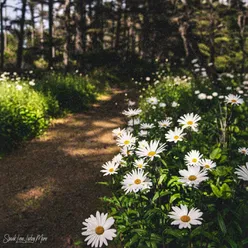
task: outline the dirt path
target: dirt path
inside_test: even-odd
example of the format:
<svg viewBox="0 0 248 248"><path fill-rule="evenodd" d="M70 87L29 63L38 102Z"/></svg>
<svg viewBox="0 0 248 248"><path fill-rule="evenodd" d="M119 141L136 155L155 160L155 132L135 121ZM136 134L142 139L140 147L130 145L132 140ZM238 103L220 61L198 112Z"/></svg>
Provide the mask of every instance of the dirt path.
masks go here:
<svg viewBox="0 0 248 248"><path fill-rule="evenodd" d="M70 235L74 241L81 238L82 221L92 213L94 214L100 203L98 199L106 189L95 183L102 180L100 169L101 165L110 159L118 150L110 132L123 123L121 112L124 107L124 91L114 89L110 97L104 97L87 112L80 114L74 114L64 118L55 120L52 125L42 137L31 142L0 161L1 172L0 177L0 238L0 247L37 247L56 248L67 247L66 240ZM13 242L3 243L7 238L14 235L27 236L43 235L49 239L42 244L38 243L30 244L17 244Z"/></svg>

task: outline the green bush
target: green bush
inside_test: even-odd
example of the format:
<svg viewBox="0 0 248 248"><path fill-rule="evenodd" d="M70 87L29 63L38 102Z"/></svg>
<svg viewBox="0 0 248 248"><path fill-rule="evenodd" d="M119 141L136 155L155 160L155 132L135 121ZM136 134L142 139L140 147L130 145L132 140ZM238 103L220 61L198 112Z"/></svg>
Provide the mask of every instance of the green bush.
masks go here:
<svg viewBox="0 0 248 248"><path fill-rule="evenodd" d="M39 82L36 86L36 89L41 92L45 95L51 100L51 96L58 101L59 107L63 110L68 110L74 112L76 112L86 108L91 103L95 100L97 93L96 88L90 81L87 77L83 77L79 75L70 75L72 74L65 75L61 73L51 73L44 76Z"/></svg>
<svg viewBox="0 0 248 248"><path fill-rule="evenodd" d="M47 127L49 122L49 118L47 114L48 106L46 98L41 94L37 92L29 86L24 84L17 84L10 81L5 81L0 84L0 151L10 150L21 142L32 138L38 135Z"/></svg>

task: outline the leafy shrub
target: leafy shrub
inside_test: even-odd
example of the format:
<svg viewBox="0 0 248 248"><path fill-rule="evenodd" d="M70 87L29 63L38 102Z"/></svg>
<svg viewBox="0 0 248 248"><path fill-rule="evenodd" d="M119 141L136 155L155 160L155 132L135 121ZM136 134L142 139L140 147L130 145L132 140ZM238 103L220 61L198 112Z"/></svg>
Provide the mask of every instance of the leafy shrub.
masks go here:
<svg viewBox="0 0 248 248"><path fill-rule="evenodd" d="M47 114L48 107L46 98L42 94L35 92L32 88L27 85L19 83L20 84L16 84L10 81L5 81L0 84L0 151L4 151L9 150L17 145L21 142L32 138L38 135L47 127L49 122L49 118Z"/></svg>
<svg viewBox="0 0 248 248"><path fill-rule="evenodd" d="M42 92L45 95L49 97L50 100L52 96L57 102L58 100L59 107L64 110L68 110L74 112L79 111L87 107L95 100L97 94L96 87L86 78L88 77L83 77L79 75L70 75L72 74L65 75L61 73L50 73L44 76L39 82L36 87L37 90Z"/></svg>

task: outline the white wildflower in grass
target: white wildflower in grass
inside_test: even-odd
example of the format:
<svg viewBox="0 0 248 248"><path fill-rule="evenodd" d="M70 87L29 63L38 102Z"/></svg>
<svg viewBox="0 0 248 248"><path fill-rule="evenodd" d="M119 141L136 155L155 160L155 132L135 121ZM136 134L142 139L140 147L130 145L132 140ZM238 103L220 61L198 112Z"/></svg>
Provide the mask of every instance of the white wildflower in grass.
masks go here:
<svg viewBox="0 0 248 248"><path fill-rule="evenodd" d="M129 100L128 102L128 106L130 106L130 107L135 105L137 103L134 101Z"/></svg>
<svg viewBox="0 0 248 248"><path fill-rule="evenodd" d="M126 147L122 147L120 151L121 154L125 157L127 157L133 155L133 151L134 147L130 147L124 146Z"/></svg>
<svg viewBox="0 0 248 248"><path fill-rule="evenodd" d="M145 161L144 159L138 159L134 161L134 166L138 168L139 169L143 169L148 165Z"/></svg>
<svg viewBox="0 0 248 248"><path fill-rule="evenodd" d="M134 109L128 108L128 110L124 110L122 113L128 117L133 117L139 115L142 111L142 110L138 108L136 109Z"/></svg>
<svg viewBox="0 0 248 248"><path fill-rule="evenodd" d="M225 97L225 101L227 104L231 103L229 104L235 105L239 105L243 103L244 102L242 98L240 98L240 96L232 94L229 94L229 95Z"/></svg>
<svg viewBox="0 0 248 248"><path fill-rule="evenodd" d="M207 95L206 99L211 100L213 99L213 96L211 95Z"/></svg>
<svg viewBox="0 0 248 248"><path fill-rule="evenodd" d="M143 148L147 146L148 145L150 144L145 140L142 140L138 142L138 146L139 148Z"/></svg>
<svg viewBox="0 0 248 248"><path fill-rule="evenodd" d="M132 133L134 130L134 128L129 126L129 127L126 128L126 131L130 133Z"/></svg>
<svg viewBox="0 0 248 248"><path fill-rule="evenodd" d="M245 155L248 155L248 148L243 147L239 147L241 148L238 148L238 152Z"/></svg>
<svg viewBox="0 0 248 248"><path fill-rule="evenodd" d="M139 135L139 136L143 137L147 137L148 135L148 131L146 130L140 130Z"/></svg>
<svg viewBox="0 0 248 248"><path fill-rule="evenodd" d="M208 170L210 170L216 167L216 163L209 159L201 159L199 165L204 168Z"/></svg>
<svg viewBox="0 0 248 248"><path fill-rule="evenodd" d="M222 95L221 95L217 98L222 99L226 98Z"/></svg>
<svg viewBox="0 0 248 248"><path fill-rule="evenodd" d="M167 134L165 134L165 137L167 141L177 143L178 141L182 141L184 136L187 134L183 133L183 129L181 128L177 128L177 127L173 130L169 130Z"/></svg>
<svg viewBox="0 0 248 248"><path fill-rule="evenodd" d="M124 178L121 184L123 185L122 188L125 192L126 194L132 192L136 193L143 190L148 189L152 186L152 183L148 177L147 179L147 173L144 173L144 171L139 169L136 169L124 176Z"/></svg>
<svg viewBox="0 0 248 248"><path fill-rule="evenodd" d="M171 105L171 106L175 108L176 107L179 105L177 102L173 101Z"/></svg>
<svg viewBox="0 0 248 248"><path fill-rule="evenodd" d="M182 177L179 178L179 182L180 182L187 186L193 186L197 187L200 183L208 179L207 173L208 173L206 169L201 169L201 167L199 166L192 166L188 165L187 168L188 169L179 170L179 173Z"/></svg>
<svg viewBox="0 0 248 248"><path fill-rule="evenodd" d="M166 120L159 121L158 124L160 128L166 128L170 126L172 122L171 121L168 117Z"/></svg>
<svg viewBox="0 0 248 248"><path fill-rule="evenodd" d="M117 164L113 161L108 161L110 162L106 162L102 167L104 169L100 171L103 173L104 173L103 176L117 174L117 172L119 164Z"/></svg>
<svg viewBox="0 0 248 248"><path fill-rule="evenodd" d="M124 131L125 133L125 129L117 128L112 131L112 135L115 137L120 137L123 133Z"/></svg>
<svg viewBox="0 0 248 248"><path fill-rule="evenodd" d="M120 164L123 158L123 156L119 153L120 154L115 155L113 159L112 158L113 163L118 164Z"/></svg>
<svg viewBox="0 0 248 248"><path fill-rule="evenodd" d="M29 83L30 86L35 86L35 84L34 80L31 80Z"/></svg>
<svg viewBox="0 0 248 248"><path fill-rule="evenodd" d="M202 157L202 153L201 155L200 152L196 150L192 150L186 154L184 159L185 159L186 164L189 165L199 165L200 162Z"/></svg>
<svg viewBox="0 0 248 248"><path fill-rule="evenodd" d="M228 86L227 85L226 90L232 90L232 87Z"/></svg>
<svg viewBox="0 0 248 248"><path fill-rule="evenodd" d="M198 95L198 99L201 100L205 100L207 96L205 93L201 93Z"/></svg>
<svg viewBox="0 0 248 248"><path fill-rule="evenodd" d="M162 108L166 107L166 104L164 103L159 103L159 107L163 107Z"/></svg>
<svg viewBox="0 0 248 248"><path fill-rule="evenodd" d="M154 158L155 157L160 157L160 155L159 154L163 152L165 149L165 144L159 145L159 141L153 140L149 142L151 143L146 144L144 147L141 147L139 146L136 152L137 156L140 158L150 158L152 161Z"/></svg>
<svg viewBox="0 0 248 248"><path fill-rule="evenodd" d="M107 239L108 240L113 240L114 237L116 237L116 230L114 229L110 229L113 224L114 224L115 221L112 216L108 218L108 214L101 213L101 214L97 211L95 216L92 215L83 222L84 227L81 229L83 230L82 235L88 237L84 240L87 242L87 245L91 245L91 247L102 247L103 244L108 245Z"/></svg>
<svg viewBox="0 0 248 248"><path fill-rule="evenodd" d="M218 95L218 93L217 92L213 92L212 95L213 97L217 97Z"/></svg>
<svg viewBox="0 0 248 248"><path fill-rule="evenodd" d="M197 95L201 92L199 90L195 90L194 93L195 94Z"/></svg>
<svg viewBox="0 0 248 248"><path fill-rule="evenodd" d="M142 129L146 129L144 130L149 129L151 129L155 127L155 125L151 123L152 124L148 123L142 123L140 127Z"/></svg>
<svg viewBox="0 0 248 248"><path fill-rule="evenodd" d="M134 145L135 141L136 143L136 138L129 132L123 132L121 136L118 137L116 141L117 141L117 145L122 147L125 146L129 147L130 146Z"/></svg>
<svg viewBox="0 0 248 248"><path fill-rule="evenodd" d="M146 101L151 104L154 105L158 104L158 99L155 97L150 97L149 99L148 97Z"/></svg>
<svg viewBox="0 0 248 248"><path fill-rule="evenodd" d="M16 89L20 91L20 89L21 91L23 87L20 85L16 85Z"/></svg>
<svg viewBox="0 0 248 248"><path fill-rule="evenodd" d="M146 81L150 81L150 77L146 77L145 79Z"/></svg>
<svg viewBox="0 0 248 248"><path fill-rule="evenodd" d="M247 162L245 166L240 166L237 168L236 169L234 173L239 176L238 177L238 178L245 181L248 181L248 164Z"/></svg>
<svg viewBox="0 0 248 248"><path fill-rule="evenodd" d="M180 205L180 207L174 206L176 207L172 207L173 211L169 212L169 217L174 220L171 224L172 225L179 225L179 229L186 228L191 228L191 225L200 225L203 223L201 222L202 218L201 217L203 214L200 210L195 208L189 209L188 208L186 205Z"/></svg>
<svg viewBox="0 0 248 248"><path fill-rule="evenodd" d="M193 131L197 131L198 125L198 121L202 119L201 118L199 115L193 113L189 113L184 115L179 118L178 123L181 124L183 129L186 128L190 127Z"/></svg>
<svg viewBox="0 0 248 248"><path fill-rule="evenodd" d="M128 123L129 126L139 125L140 123L140 119L139 118L136 118L129 120Z"/></svg>

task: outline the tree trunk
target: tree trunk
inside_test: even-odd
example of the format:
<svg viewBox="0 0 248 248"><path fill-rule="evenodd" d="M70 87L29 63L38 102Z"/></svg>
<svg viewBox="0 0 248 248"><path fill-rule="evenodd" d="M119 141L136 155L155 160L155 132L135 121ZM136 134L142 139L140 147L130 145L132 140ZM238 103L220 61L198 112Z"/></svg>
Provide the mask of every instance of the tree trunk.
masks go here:
<svg viewBox="0 0 248 248"><path fill-rule="evenodd" d="M31 18L31 27L32 25L31 34L31 46L34 47L35 43L35 26L34 11L34 3L33 1L29 1L29 6Z"/></svg>
<svg viewBox="0 0 248 248"><path fill-rule="evenodd" d="M24 32L25 18L26 10L27 0L22 0L22 13L20 23L20 29L19 38L17 54L17 65L16 63L17 69L21 69L22 65L23 55L23 50L24 36Z"/></svg>
<svg viewBox="0 0 248 248"><path fill-rule="evenodd" d="M0 69L2 70L4 67L4 57L5 43L3 23L3 10L5 3L6 5L6 0L2 2L0 6L0 19L1 35L1 54Z"/></svg>
<svg viewBox="0 0 248 248"><path fill-rule="evenodd" d="M70 19L71 21L70 14L70 7L71 1L69 0L65 0L65 7L64 11L65 21L65 35L66 35L65 39L64 50L63 57L64 65L66 69L67 70L68 70L69 64L69 53L70 37L71 33L70 30Z"/></svg>
<svg viewBox="0 0 248 248"><path fill-rule="evenodd" d="M49 24L49 28L48 45L48 66L50 69L53 65L53 10L54 0L49 0L48 5L48 14Z"/></svg>
<svg viewBox="0 0 248 248"><path fill-rule="evenodd" d="M120 40L121 26L122 10L122 0L118 0L117 3L117 22L116 31L115 38L116 36L115 43L115 50L118 51L120 46Z"/></svg>

